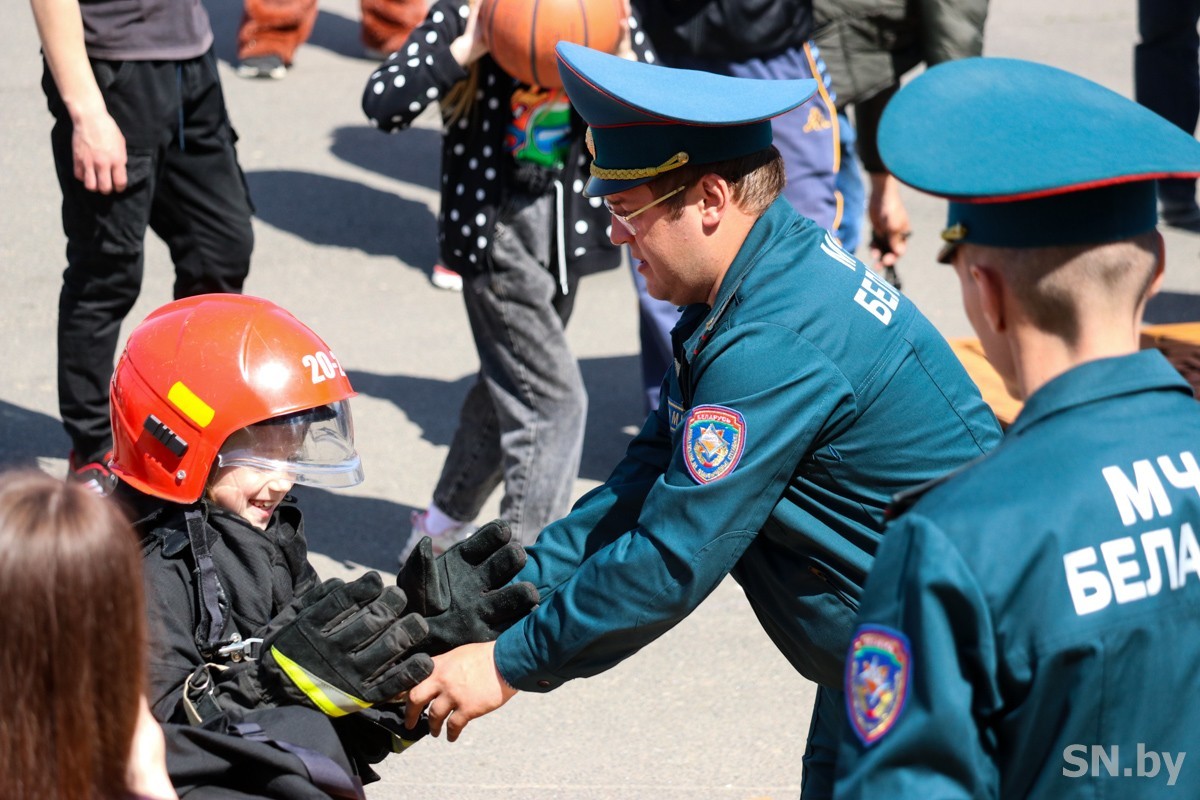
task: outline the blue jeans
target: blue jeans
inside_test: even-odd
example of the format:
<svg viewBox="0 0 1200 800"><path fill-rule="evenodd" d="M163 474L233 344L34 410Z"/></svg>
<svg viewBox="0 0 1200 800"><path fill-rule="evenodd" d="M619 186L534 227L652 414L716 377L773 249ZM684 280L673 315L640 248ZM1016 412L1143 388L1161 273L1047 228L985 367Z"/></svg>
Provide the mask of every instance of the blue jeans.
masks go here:
<svg viewBox="0 0 1200 800"><path fill-rule="evenodd" d="M1140 43L1135 47L1134 58L1135 95L1138 102L1189 133L1194 133L1200 116L1200 67L1198 61L1200 42L1197 26L1200 21L1200 0L1138 0L1138 22ZM1170 205L1189 205L1195 202L1196 181L1192 179L1159 180L1159 200Z"/></svg>
<svg viewBox="0 0 1200 800"><path fill-rule="evenodd" d="M559 288L557 276L550 271L552 231L552 195L511 199L496 226L487 271L465 285L463 296L480 363L479 376L468 393L433 499L454 520L473 521L494 489L503 481L504 491L499 514L510 523L515 539L531 545L545 526L568 512L581 459L587 398L578 364L568 347L564 330L572 309L578 280L570 278L566 295Z"/></svg>

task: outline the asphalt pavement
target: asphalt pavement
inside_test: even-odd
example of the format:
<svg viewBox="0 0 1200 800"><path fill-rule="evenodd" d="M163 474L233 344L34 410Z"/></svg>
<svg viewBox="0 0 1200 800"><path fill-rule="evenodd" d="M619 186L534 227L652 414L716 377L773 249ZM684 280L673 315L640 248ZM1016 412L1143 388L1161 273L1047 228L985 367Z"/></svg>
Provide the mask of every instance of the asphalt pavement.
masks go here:
<svg viewBox="0 0 1200 800"><path fill-rule="evenodd" d="M315 29L285 81L243 81L232 72L240 1L208 0L228 105L240 137L239 151L257 209L256 248L246 292L272 298L312 326L331 344L360 395L352 402L367 481L352 490L329 492L300 488L315 564L324 577L357 575L368 568L391 573L410 513L428 501L477 362L459 295L429 285L434 259L440 131L430 114L414 129L389 137L367 127L358 99L375 64L364 58L358 36L358 6L349 0L322 0ZM548 695L521 694L497 713L472 723L458 744L429 739L381 766L384 779L368 788L372 799L617 798L766 800L797 797L813 690L770 644L736 584L727 580L692 616L631 659L599 677L573 682ZM64 246L35 27L27 4L12 2L0 30L0 269L5 287L0 304L4 373L0 378L0 465L33 464L62 475L69 443L58 422L55 383L55 320ZM635 297L626 269L584 279L569 333L591 396L578 494L603 481L641 421ZM1129 96L1136 4L1119 0L994 0L986 34L987 55L1027 58L1071 69ZM904 190L915 230L900 270L906 292L949 338L970 334L951 272L933 261L944 216L942 203ZM1157 322L1200 317L1200 235L1168 230L1167 296L1153 308ZM143 291L124 331L171 297L172 270L166 248L150 236ZM480 519L496 515L498 498L492 498Z"/></svg>

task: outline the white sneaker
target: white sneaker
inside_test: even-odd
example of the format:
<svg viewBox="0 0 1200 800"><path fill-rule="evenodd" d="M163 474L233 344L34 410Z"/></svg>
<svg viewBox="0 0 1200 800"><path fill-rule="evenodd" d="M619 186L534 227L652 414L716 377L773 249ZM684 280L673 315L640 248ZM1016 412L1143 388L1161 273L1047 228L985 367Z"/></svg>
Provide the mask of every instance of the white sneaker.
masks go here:
<svg viewBox="0 0 1200 800"><path fill-rule="evenodd" d="M433 268L430 280L433 285L438 288L450 291L461 292L463 289L463 280L460 274L440 264L436 264Z"/></svg>
<svg viewBox="0 0 1200 800"><path fill-rule="evenodd" d="M438 535L431 534L425 529L426 511L413 511L410 516L411 532L399 554L398 560L401 567L405 562L410 554L425 536L429 536L432 540L432 550L435 557L443 553L455 544L468 538L476 529L473 523L468 522L459 524L446 530Z"/></svg>

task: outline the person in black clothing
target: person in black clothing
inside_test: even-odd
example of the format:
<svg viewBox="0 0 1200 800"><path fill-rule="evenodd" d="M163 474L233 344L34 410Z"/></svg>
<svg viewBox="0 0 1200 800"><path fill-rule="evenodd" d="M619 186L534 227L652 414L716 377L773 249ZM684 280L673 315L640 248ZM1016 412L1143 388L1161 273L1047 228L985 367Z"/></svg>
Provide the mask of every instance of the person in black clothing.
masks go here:
<svg viewBox="0 0 1200 800"><path fill-rule="evenodd" d="M528 586L501 588L520 568L525 556L502 526L490 525L436 562L426 543L395 586L386 587L373 571L348 584L336 579L321 583L308 560L302 514L288 493L295 483L343 488L363 480L348 402L355 393L335 356L319 337L280 307L266 300L234 295L205 295L168 304L150 315L131 335L115 372L111 396L117 498L130 507L143 540L144 576L150 616L149 701L155 717L164 723L169 749L168 768L179 792L189 796L356 797L375 775L369 766L418 739L424 730L404 728L398 697L432 670L431 655L465 641L488 639L535 604Z"/></svg>
<svg viewBox="0 0 1200 800"><path fill-rule="evenodd" d="M213 34L202 0L160 0L131 3L117 0L30 0L46 60L42 86L55 121L50 142L61 189L67 264L58 306L58 386L60 415L72 445L69 474L101 494L111 488L108 389L122 322L138 298L142 279L146 229L150 228L167 244L175 270L175 298L205 293L242 291L253 247L252 206L235 148L237 136L228 117L212 48Z"/></svg>

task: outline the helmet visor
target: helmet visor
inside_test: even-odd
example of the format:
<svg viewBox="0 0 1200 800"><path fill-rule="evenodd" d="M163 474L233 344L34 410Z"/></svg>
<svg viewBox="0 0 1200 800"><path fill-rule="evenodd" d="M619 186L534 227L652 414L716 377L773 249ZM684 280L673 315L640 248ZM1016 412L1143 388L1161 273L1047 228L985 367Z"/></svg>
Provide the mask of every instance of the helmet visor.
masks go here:
<svg viewBox="0 0 1200 800"><path fill-rule="evenodd" d="M364 477L360 459L355 449L352 419L347 399L331 404L266 420L237 431L227 439L217 457L218 467L250 467L261 471L287 473L295 483L328 488L345 488L361 483Z"/></svg>

